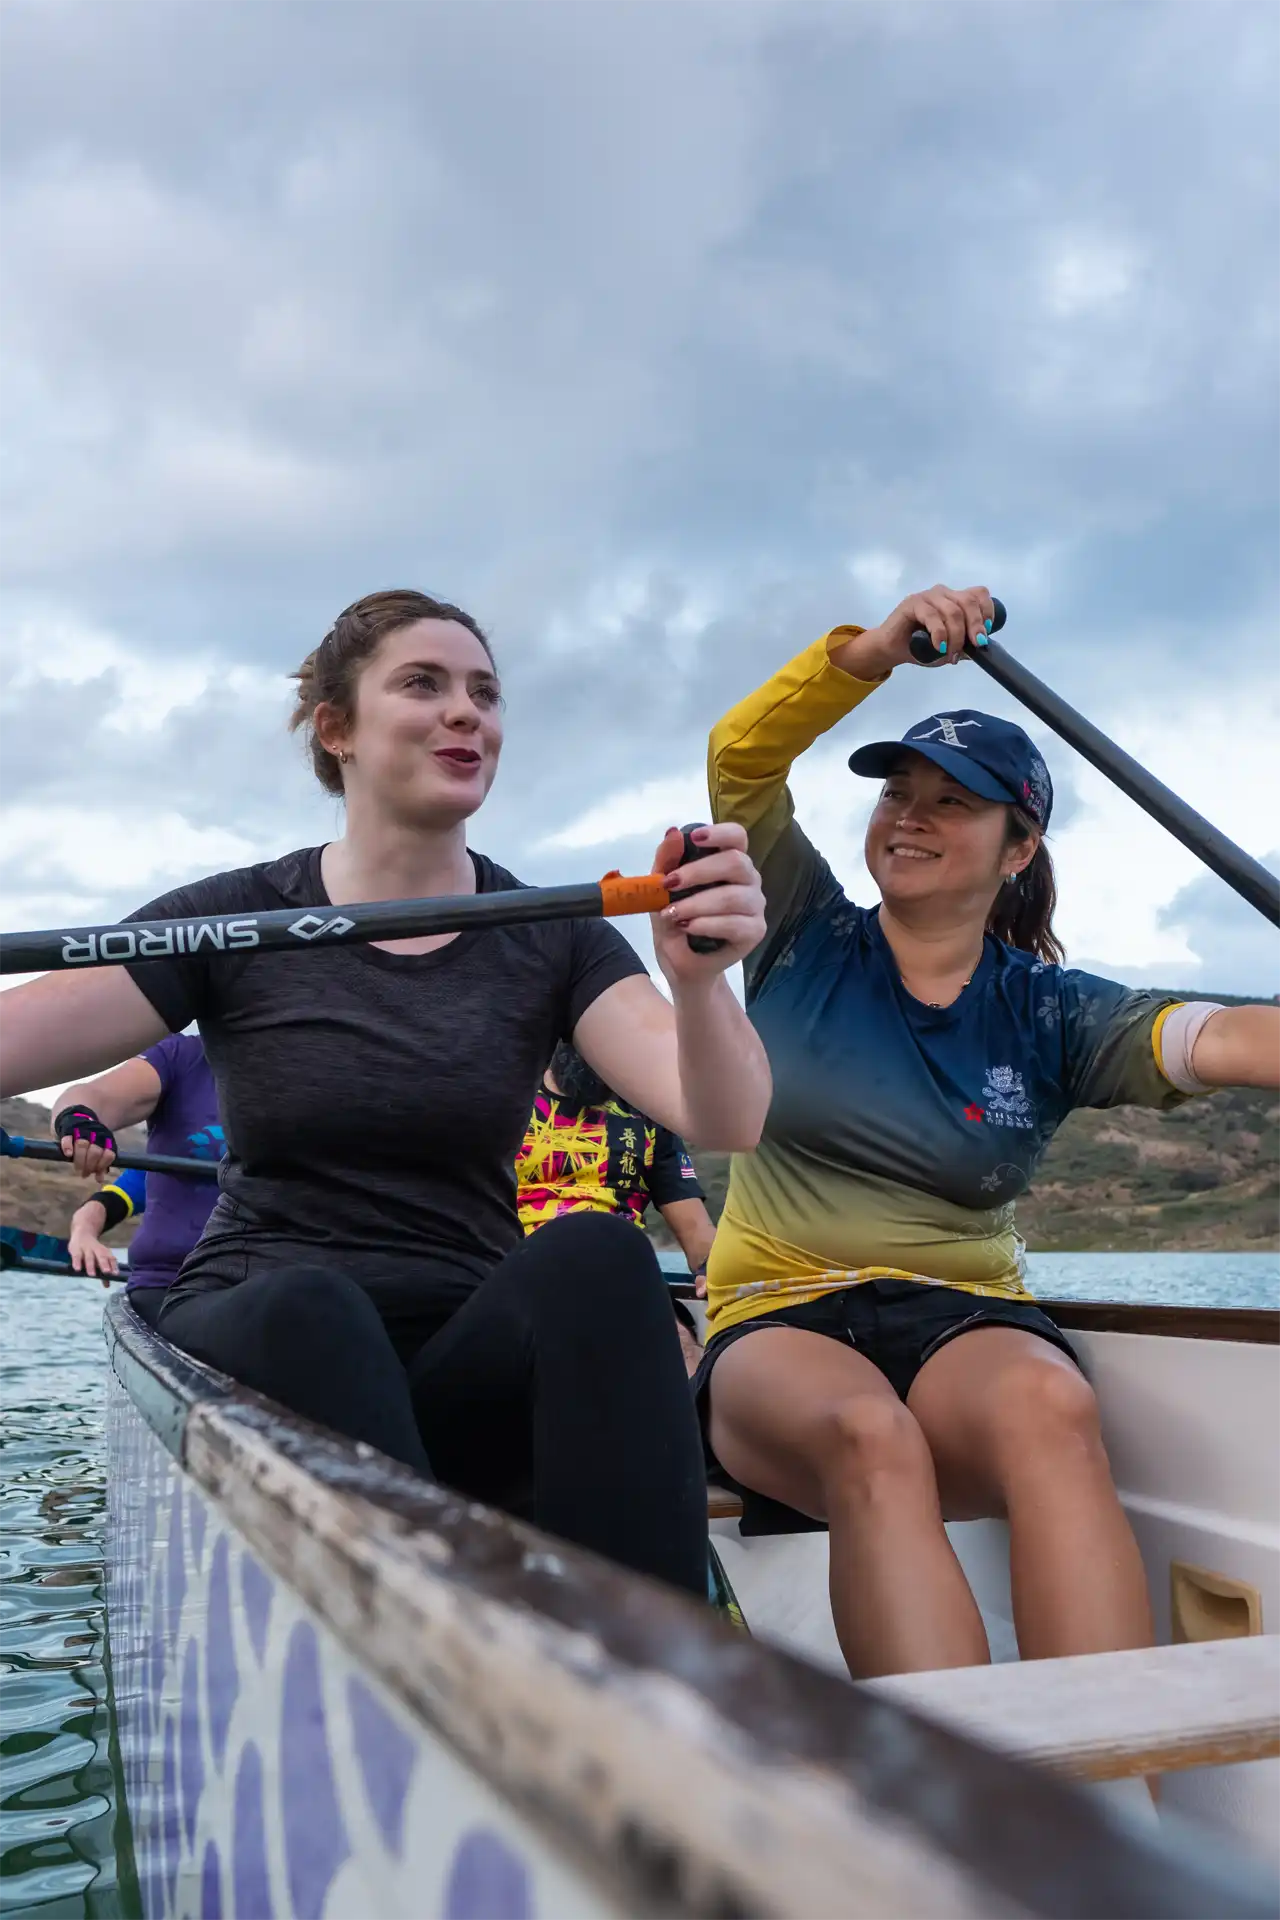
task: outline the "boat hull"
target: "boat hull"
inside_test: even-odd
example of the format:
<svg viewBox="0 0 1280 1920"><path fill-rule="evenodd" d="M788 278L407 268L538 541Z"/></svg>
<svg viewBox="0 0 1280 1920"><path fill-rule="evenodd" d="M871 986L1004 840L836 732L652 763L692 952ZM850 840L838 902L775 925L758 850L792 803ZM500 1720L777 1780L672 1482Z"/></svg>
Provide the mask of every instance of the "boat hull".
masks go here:
<svg viewBox="0 0 1280 1920"><path fill-rule="evenodd" d="M1272 1892L1240 1862L1114 1827L1078 1792L889 1702L875 1700L731 1627L713 1611L433 1486L373 1452L321 1432L194 1363L149 1332L119 1297L110 1303L108 1622L121 1798L120 1852L126 1881L131 1859L146 1920L186 1916L507 1920L648 1913L866 1917L898 1912L949 1920L1070 1912L1084 1920L1137 1911L1177 1919L1271 1920Z"/></svg>
<svg viewBox="0 0 1280 1920"><path fill-rule="evenodd" d="M602 1916L623 1911L579 1870L569 1872L533 1827L420 1727L250 1546L158 1441L119 1380L112 1375L108 1411L108 1596L115 1717L134 1866L146 1920L233 1913L254 1920L270 1915L491 1916L493 1920L522 1920L531 1915Z"/></svg>

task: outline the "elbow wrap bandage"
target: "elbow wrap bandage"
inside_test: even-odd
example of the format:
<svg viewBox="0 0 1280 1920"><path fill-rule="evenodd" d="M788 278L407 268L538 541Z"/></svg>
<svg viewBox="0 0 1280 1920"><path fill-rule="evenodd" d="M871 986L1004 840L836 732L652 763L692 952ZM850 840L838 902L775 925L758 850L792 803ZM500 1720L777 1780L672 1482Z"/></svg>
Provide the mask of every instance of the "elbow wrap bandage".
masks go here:
<svg viewBox="0 0 1280 1920"><path fill-rule="evenodd" d="M1187 1095L1211 1091L1211 1083L1202 1080L1193 1072L1192 1059L1196 1042L1207 1021L1223 1009L1219 1003L1189 1002L1172 1007L1161 1023L1156 1035L1157 1064L1164 1076L1177 1090Z"/></svg>

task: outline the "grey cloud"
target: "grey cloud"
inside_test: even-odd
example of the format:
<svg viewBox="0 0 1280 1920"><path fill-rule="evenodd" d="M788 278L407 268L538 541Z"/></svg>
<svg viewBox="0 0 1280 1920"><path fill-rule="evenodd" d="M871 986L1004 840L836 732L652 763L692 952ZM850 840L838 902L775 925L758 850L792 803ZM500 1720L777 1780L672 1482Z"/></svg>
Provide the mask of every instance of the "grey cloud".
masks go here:
<svg viewBox="0 0 1280 1920"><path fill-rule="evenodd" d="M1197 984L1203 991L1241 994L1280 993L1280 956L1274 930L1262 917L1214 876L1206 873L1180 889L1159 917L1163 926L1182 932L1200 963ZM1274 874L1280 874L1280 849L1273 849L1262 862Z"/></svg>
<svg viewBox="0 0 1280 1920"><path fill-rule="evenodd" d="M699 763L709 722L768 668L830 623L883 610L847 571L854 550L898 555L907 586L971 565L1010 599L1012 642L1098 721L1176 666L1191 683L1248 685L1276 587L1276 180L1253 129L1271 114L1278 20L1268 5L883 4L544 4L229 8L15 0L7 15L4 85L6 414L15 455L5 601L16 617L50 610L118 633L146 656L184 650L288 670L347 601L374 586L413 581L471 604L492 626L511 696L509 751L482 838L538 878L532 842L606 791ZM128 747L94 733L95 778L113 792L145 775L202 821L236 820L254 838L315 817L270 717L213 696ZM9 730L9 793L46 794L89 724L82 693L60 688ZM894 733L943 695L917 675L882 696L873 724ZM1066 825L1071 757L1052 751ZM964 699L1011 711L988 686Z"/></svg>

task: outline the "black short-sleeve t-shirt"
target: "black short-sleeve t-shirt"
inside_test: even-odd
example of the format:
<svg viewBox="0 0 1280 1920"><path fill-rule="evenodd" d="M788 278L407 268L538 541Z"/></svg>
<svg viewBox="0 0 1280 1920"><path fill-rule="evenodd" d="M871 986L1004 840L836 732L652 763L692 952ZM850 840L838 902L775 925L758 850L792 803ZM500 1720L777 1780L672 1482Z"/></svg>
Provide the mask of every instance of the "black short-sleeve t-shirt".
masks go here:
<svg viewBox="0 0 1280 1920"><path fill-rule="evenodd" d="M427 955L392 954L367 945L270 952L248 949L151 960L128 972L174 1032L196 1020L216 1079L227 1146L220 1197L201 1240L183 1267L179 1286L224 1285L245 1279L255 1264L293 1259L339 1268L364 1285L423 1256L449 1262L479 1278L519 1241L514 1163L543 1070L555 1046L604 990L646 968L618 931L599 921L561 921L464 933ZM133 919L330 906L321 875L320 848L310 848L180 888L138 910ZM472 854L478 893L513 888L523 884L482 855Z"/></svg>
<svg viewBox="0 0 1280 1920"><path fill-rule="evenodd" d="M648 1193L652 1204L660 1208L685 1199L706 1200L691 1157L681 1137L660 1125L656 1128L652 1165L647 1174Z"/></svg>

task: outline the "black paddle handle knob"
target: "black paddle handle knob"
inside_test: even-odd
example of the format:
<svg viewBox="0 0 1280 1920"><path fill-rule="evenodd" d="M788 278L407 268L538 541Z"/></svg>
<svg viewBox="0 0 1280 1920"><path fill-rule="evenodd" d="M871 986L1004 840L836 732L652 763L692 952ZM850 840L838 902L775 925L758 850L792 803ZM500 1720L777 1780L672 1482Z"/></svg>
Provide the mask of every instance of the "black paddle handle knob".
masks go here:
<svg viewBox="0 0 1280 1920"><path fill-rule="evenodd" d="M921 626L913 631L909 644L911 653L918 663L928 666L937 665L944 657L936 648L927 630ZM1001 601L993 597L993 614L991 632L997 632L1004 627L1007 617L1006 609Z"/></svg>
<svg viewBox="0 0 1280 1920"><path fill-rule="evenodd" d="M692 835L698 822L681 828L683 843L681 859L682 867L708 856L714 849L697 845L693 840ZM699 954L709 954L720 950L725 944L723 940L703 935L690 935L687 940L691 950ZM688 899L697 893L709 890L705 887L688 887L670 896L671 903L675 904Z"/></svg>

